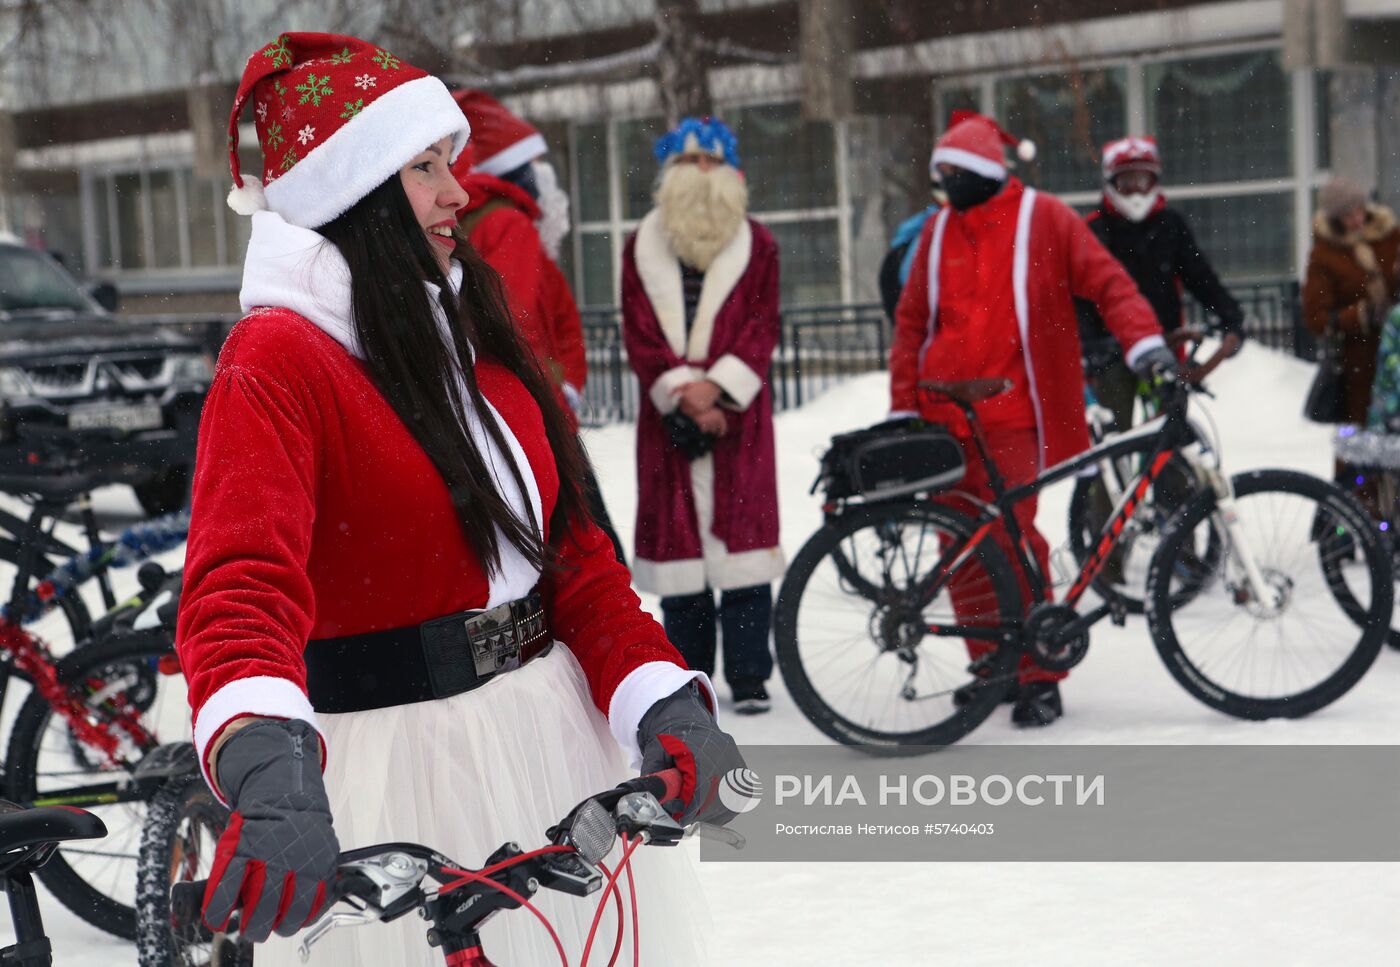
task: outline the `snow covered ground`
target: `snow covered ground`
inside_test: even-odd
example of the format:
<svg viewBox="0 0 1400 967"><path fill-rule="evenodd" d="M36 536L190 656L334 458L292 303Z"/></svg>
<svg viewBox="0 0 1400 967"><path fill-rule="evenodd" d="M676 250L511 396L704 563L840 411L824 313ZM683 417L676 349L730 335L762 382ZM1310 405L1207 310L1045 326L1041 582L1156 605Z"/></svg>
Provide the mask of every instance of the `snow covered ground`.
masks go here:
<svg viewBox="0 0 1400 967"><path fill-rule="evenodd" d="M905 965L948 964L1126 965L1131 964L1303 965L1392 963L1400 938L1393 909L1400 894L1400 866L1381 864L1181 864L1151 863L1011 864L704 864L700 868L717 929L715 964L796 967L820 963ZM1066 718L1044 732L1016 733L1001 710L966 741L981 743L1107 744L1400 743L1400 654L1386 649L1363 681L1341 701L1304 720L1251 723L1226 718L1194 701L1167 676L1138 617L1119 630L1104 622L1094 629L1091 655L1064 687ZM1227 467L1233 470L1280 465L1330 475L1330 434L1298 415L1313 367L1250 344L1211 381L1220 399L1204 403L1219 427ZM821 521L816 501L807 495L822 447L831 434L877 421L886 409L886 379L875 374L837 388L803 409L777 418L784 545L791 557ZM629 539L635 503L631 427L591 430L587 437L614 520ZM47 898L44 907L60 966L134 965L133 949L87 927ZM773 714L752 719L724 718L742 743L811 743L827 741L800 716L775 677ZM1044 495L1039 520L1052 544L1063 541L1069 488L1063 484ZM129 492L113 487L99 495L99 507L108 518L135 515Z"/></svg>

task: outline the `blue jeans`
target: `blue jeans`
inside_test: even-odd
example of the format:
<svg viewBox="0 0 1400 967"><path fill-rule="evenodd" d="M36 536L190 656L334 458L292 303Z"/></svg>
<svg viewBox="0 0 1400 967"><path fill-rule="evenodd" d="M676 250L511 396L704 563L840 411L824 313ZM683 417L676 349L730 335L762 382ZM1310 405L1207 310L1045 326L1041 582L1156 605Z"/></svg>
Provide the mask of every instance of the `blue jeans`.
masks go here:
<svg viewBox="0 0 1400 967"><path fill-rule="evenodd" d="M772 608L772 591L768 584L722 591L718 609L718 620L722 638L725 679L730 685L765 682L773 672L773 660L769 644ZM713 677L715 669L717 612L713 591L707 590L697 594L663 597L661 603L665 631L691 669L702 671Z"/></svg>

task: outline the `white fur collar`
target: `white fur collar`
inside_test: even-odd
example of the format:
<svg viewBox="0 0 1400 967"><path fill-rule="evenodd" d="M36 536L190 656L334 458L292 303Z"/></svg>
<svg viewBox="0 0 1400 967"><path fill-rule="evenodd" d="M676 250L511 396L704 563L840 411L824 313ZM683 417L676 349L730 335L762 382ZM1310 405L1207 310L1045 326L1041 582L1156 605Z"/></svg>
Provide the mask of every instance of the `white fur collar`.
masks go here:
<svg viewBox="0 0 1400 967"><path fill-rule="evenodd" d="M273 211L259 211L252 216L252 231L245 260L240 302L243 311L247 312L256 307L276 307L289 309L314 323L357 358L365 357L352 324L349 268L340 252L317 232L291 224ZM428 282L436 317L445 334L447 321L440 310L437 287ZM454 260L450 265L449 280L454 292L461 286L462 267Z"/></svg>
<svg viewBox="0 0 1400 967"><path fill-rule="evenodd" d="M244 312L260 307L286 308L309 320L357 358L365 357L352 325L349 269L339 251L317 232L292 225L272 211L254 213L253 227L245 262L240 301ZM528 459L505 418L488 402L488 408L501 430L515 466L521 469L528 493L524 498L502 456L471 407L466 408L468 428L480 453L487 461L500 493L522 521L527 498L537 526L542 520L542 501ZM497 530L502 566L491 574L487 609L528 595L541 576ZM429 284L437 319L446 339L448 322L437 300L437 287ZM455 292L461 286L462 266L453 260L448 278Z"/></svg>
<svg viewBox="0 0 1400 967"><path fill-rule="evenodd" d="M638 226L634 248L636 266L640 279L670 347L676 355L691 361L707 359L715 319L750 263L752 245L752 229L746 217L735 235L716 256L706 272L688 343L685 334L685 314L680 262L662 228L659 209L652 209Z"/></svg>

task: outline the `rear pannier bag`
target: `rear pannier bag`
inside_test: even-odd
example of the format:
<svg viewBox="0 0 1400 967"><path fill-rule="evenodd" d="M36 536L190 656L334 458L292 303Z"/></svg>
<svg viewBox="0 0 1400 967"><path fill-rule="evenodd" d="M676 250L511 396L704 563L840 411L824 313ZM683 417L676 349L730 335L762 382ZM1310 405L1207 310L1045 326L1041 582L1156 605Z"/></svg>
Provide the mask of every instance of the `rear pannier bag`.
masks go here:
<svg viewBox="0 0 1400 967"><path fill-rule="evenodd" d="M830 448L822 459L822 471L818 483L824 486L827 498L833 500L860 496L867 500L881 500L922 492L935 492L949 489L964 478L966 467L963 451L956 439L946 428L916 419L897 419L833 437Z"/></svg>

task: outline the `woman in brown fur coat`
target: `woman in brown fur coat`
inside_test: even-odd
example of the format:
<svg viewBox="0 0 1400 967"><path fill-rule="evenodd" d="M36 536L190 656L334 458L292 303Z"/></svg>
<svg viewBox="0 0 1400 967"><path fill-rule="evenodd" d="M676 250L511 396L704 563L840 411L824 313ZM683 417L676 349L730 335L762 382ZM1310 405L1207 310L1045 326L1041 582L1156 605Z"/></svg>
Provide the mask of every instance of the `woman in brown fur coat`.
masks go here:
<svg viewBox="0 0 1400 967"><path fill-rule="evenodd" d="M1314 240L1302 293L1304 323L1316 337L1336 339L1343 367L1344 422L1360 425L1366 421L1382 325L1397 296L1397 257L1400 253L1400 228L1391 209L1368 201L1365 192L1350 179L1334 178L1320 191L1314 225ZM1353 484L1353 473L1339 460L1336 469L1338 479ZM1369 488L1361 485L1363 500Z"/></svg>

